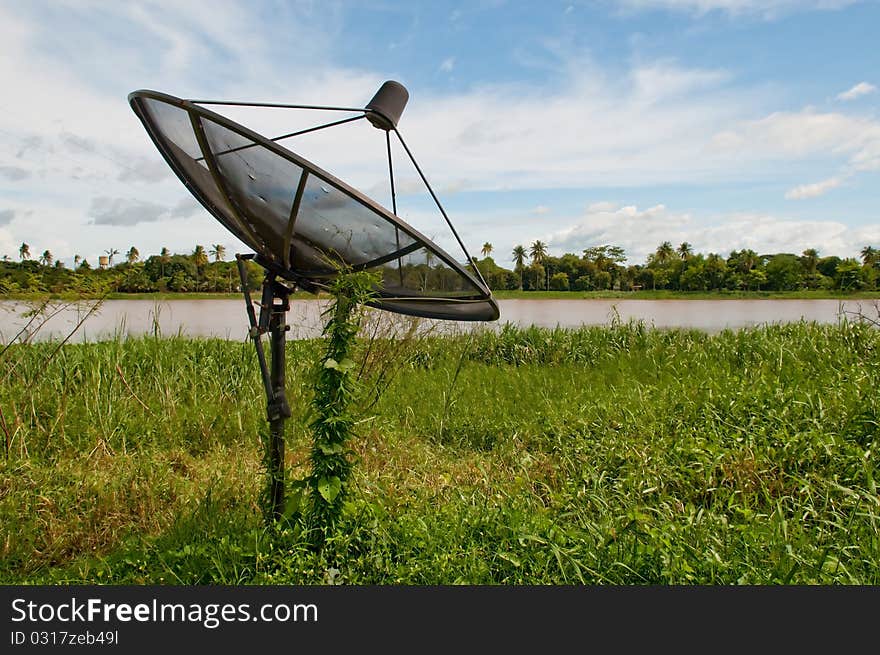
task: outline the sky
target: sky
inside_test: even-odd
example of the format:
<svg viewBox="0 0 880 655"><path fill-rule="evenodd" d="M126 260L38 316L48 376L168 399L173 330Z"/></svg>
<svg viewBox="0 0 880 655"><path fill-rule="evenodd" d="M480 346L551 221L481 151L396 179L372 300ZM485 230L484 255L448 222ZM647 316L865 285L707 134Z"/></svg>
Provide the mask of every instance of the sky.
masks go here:
<svg viewBox="0 0 880 655"><path fill-rule="evenodd" d="M136 247L144 258L165 248L190 253L196 245L224 244L228 256L249 250L195 202L158 153L126 100L131 91L148 88L187 98L363 107L386 79L401 82L411 95L398 127L472 256L488 241L498 264L510 266L513 246L543 240L553 256L607 243L624 247L630 263L639 263L663 241L691 243L696 251L726 254L735 249L798 253L813 246L821 255L856 256L865 245L880 246L880 0L600 0L584 2L473 0L467 2L315 1L114 2L93 0L0 1L0 254L18 260L20 243L27 242L34 258L47 249L70 266L76 254L96 265L99 254ZM361 121L281 143L390 208L384 132ZM399 146L394 154L399 216L453 252L452 236ZM271 137L337 117L298 110L220 108L225 115Z"/></svg>

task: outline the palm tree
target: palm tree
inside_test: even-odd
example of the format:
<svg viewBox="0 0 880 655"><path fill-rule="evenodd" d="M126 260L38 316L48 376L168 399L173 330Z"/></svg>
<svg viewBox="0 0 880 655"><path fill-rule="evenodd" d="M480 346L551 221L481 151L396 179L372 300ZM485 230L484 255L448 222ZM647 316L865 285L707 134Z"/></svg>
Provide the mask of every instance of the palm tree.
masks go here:
<svg viewBox="0 0 880 655"><path fill-rule="evenodd" d="M673 257L675 252L670 241L665 241L657 248L654 260L661 266L670 261Z"/></svg>
<svg viewBox="0 0 880 655"><path fill-rule="evenodd" d="M136 262L140 259L140 255L138 249L133 245L126 254L127 261L130 265Z"/></svg>
<svg viewBox="0 0 880 655"><path fill-rule="evenodd" d="M527 255L525 248L521 245L516 245L512 252L515 269L519 272L520 278L519 289L522 290L523 286L523 274L524 266Z"/></svg>
<svg viewBox="0 0 880 655"><path fill-rule="evenodd" d="M28 244L23 242L19 249L19 254L22 261L30 258L30 248Z"/></svg>
<svg viewBox="0 0 880 655"><path fill-rule="evenodd" d="M118 250L114 248L110 248L110 249L105 250L105 252L108 256L108 265L111 266L113 265L113 258L116 254L120 254Z"/></svg>
<svg viewBox="0 0 880 655"><path fill-rule="evenodd" d="M77 268L82 258L79 254L75 254L74 259L74 268Z"/></svg>
<svg viewBox="0 0 880 655"><path fill-rule="evenodd" d="M534 264L541 264L547 259L547 246L542 241L538 240L530 246L530 253ZM550 283L546 280L544 285L548 288ZM546 276L546 268L545 270L545 278Z"/></svg>
<svg viewBox="0 0 880 655"><path fill-rule="evenodd" d="M208 262L208 258L207 254L205 250L202 245L197 245L194 250L192 254L193 260L198 269L202 269Z"/></svg>
<svg viewBox="0 0 880 655"><path fill-rule="evenodd" d="M532 258L533 263L539 264L543 262L547 255L547 246L541 241L537 239L530 247L529 252Z"/></svg>
<svg viewBox="0 0 880 655"><path fill-rule="evenodd" d="M225 255L226 249L222 244L214 244L209 253L214 257L215 262L222 261Z"/></svg>
<svg viewBox="0 0 880 655"><path fill-rule="evenodd" d="M693 254L692 245L687 242L682 242L677 249L677 252L683 261L687 261Z"/></svg>
<svg viewBox="0 0 880 655"><path fill-rule="evenodd" d="M51 252L48 249L44 251L39 260L41 264L48 267L52 265L54 258Z"/></svg>
<svg viewBox="0 0 880 655"><path fill-rule="evenodd" d="M200 283L204 277L204 269L208 262L208 256L203 246L197 244L192 254L192 258L197 268L197 273Z"/></svg>
<svg viewBox="0 0 880 655"><path fill-rule="evenodd" d="M481 252L484 258L488 257L491 253L493 249L493 247L491 243L487 242L485 242L482 247Z"/></svg>
<svg viewBox="0 0 880 655"><path fill-rule="evenodd" d="M877 263L880 259L878 259L879 252L874 248L870 246L865 246L860 252L863 263L866 267L871 267Z"/></svg>

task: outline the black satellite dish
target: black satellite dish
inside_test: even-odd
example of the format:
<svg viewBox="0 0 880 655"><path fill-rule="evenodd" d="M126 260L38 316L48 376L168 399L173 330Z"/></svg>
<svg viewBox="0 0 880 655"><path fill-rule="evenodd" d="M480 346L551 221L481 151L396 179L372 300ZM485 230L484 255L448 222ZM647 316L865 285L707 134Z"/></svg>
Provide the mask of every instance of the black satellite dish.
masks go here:
<svg viewBox="0 0 880 655"><path fill-rule="evenodd" d="M163 156L187 188L212 215L255 252L255 261L272 273L307 291L321 291L341 269L381 271L382 277L373 305L384 310L430 318L475 321L494 321L500 313L489 287L475 266L434 193L395 127L409 95L401 84L387 81L364 109L186 100L153 91L135 91L128 100ZM456 238L468 262L461 263L396 215L396 206L389 210L275 141L365 118L377 128L397 135ZM205 103L359 111L359 115L270 139L203 107ZM392 203L396 205L389 136L387 140Z"/></svg>
<svg viewBox="0 0 880 655"><path fill-rule="evenodd" d="M495 321L501 315L496 301L396 126L408 99L408 91L397 82L387 80L364 108L180 99L154 90L133 91L127 99L160 152L186 187L215 218L255 252L236 256L253 339L268 401L267 412L270 424L269 467L273 515L282 516L284 501L284 421L291 416L285 389L285 337L289 295L296 287L314 292L324 290L344 270L370 270L382 272L371 305L384 310L428 318L470 321ZM279 145L277 141L363 119L385 132L392 203L391 211L299 155ZM463 264L397 216L392 160L390 132L396 136L463 251ZM349 112L356 115L269 139L203 106L228 105ZM266 270L258 319L249 293L244 259L252 259ZM271 372L265 356L261 336L270 333Z"/></svg>

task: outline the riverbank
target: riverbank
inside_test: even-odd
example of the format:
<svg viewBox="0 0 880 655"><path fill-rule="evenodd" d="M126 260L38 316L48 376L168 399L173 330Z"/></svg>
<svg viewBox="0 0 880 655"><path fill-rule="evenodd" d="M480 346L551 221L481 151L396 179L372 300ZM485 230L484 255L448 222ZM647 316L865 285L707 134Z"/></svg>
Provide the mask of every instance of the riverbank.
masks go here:
<svg viewBox="0 0 880 655"><path fill-rule="evenodd" d="M636 324L574 330L504 329L497 333L360 346L355 369L364 371L359 430L353 444L354 484L339 534L320 553L311 550L296 530L266 530L257 507L265 404L252 345L218 340L138 339L82 345L11 346L0 360L0 398L8 451L0 472L0 583L354 584L880 584L880 499L875 478L880 467L880 331L846 322L831 326L795 324L711 335L695 331L653 331ZM288 432L287 466L292 479L308 471L310 375L321 342L310 340L289 343L287 382L293 411ZM388 385L377 402L370 392Z"/></svg>
<svg viewBox="0 0 880 655"><path fill-rule="evenodd" d="M500 300L506 299L553 300L604 299L651 300L791 299L880 300L880 291L862 291L844 292L832 290L760 291L674 291L670 290L606 291L531 291L502 290L493 292L494 297ZM130 293L111 292L102 297L109 300L191 300L242 299L241 292L226 293L180 292ZM55 294L41 293L24 294L0 294L0 300L28 301L55 300L71 301L76 300L96 300L99 296L68 293ZM302 291L291 294L291 299L329 299L329 294L314 294ZM255 299L259 292L253 292Z"/></svg>

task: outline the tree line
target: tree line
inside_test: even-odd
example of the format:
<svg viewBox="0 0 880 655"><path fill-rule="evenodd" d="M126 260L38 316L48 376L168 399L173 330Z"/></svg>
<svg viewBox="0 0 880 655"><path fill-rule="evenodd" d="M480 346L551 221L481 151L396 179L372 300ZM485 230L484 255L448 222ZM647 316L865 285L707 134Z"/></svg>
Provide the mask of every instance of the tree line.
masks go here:
<svg viewBox="0 0 880 655"><path fill-rule="evenodd" d="M512 270L499 266L492 257L493 245L486 241L481 250L482 259L473 258L470 266L477 266L491 288L497 290L519 290L589 291L593 290L760 291L790 291L802 289L817 289L847 291L880 289L880 251L870 245L862 248L859 259L820 255L817 249L806 249L801 254L787 253L759 254L752 249L732 250L726 257L717 253L697 253L687 241L676 247L666 240L640 264L629 264L623 247L608 244L593 246L577 254L550 255L547 244L539 240L528 246L516 245L511 252ZM5 257L0 262L0 294L39 292L97 294L109 291L130 292L232 292L240 289L236 263L225 261L226 249L218 243L207 249L200 244L187 254L171 253L167 247L144 260L134 245L125 252L122 261L113 261L121 252L114 248L106 249L95 266L76 254L73 268L68 268L47 249L34 260L29 244L21 243L18 262ZM249 284L256 289L262 281L262 269L250 262Z"/></svg>
<svg viewBox="0 0 880 655"><path fill-rule="evenodd" d="M239 290L240 284L236 262L225 261L226 249L222 244L213 244L209 249L197 244L192 252L184 254L173 253L167 248L162 248L159 254L142 259L139 250L133 246L126 252L122 261L113 261L121 252L114 248L107 249L94 264L75 254L73 268L68 268L47 249L36 260L31 257L30 245L22 242L19 252L20 261L16 262L4 257L0 264L0 294L41 292L62 293L69 292L92 295L113 291L134 293L151 292L230 292ZM262 280L262 269L249 261L249 287L258 288Z"/></svg>
<svg viewBox="0 0 880 655"><path fill-rule="evenodd" d="M668 289L679 291L790 291L804 289L817 289L846 291L875 290L880 286L880 251L870 245L862 248L859 259L820 255L816 248L805 249L801 254L787 253L760 254L751 249L733 250L726 256L716 253L697 253L687 241L676 247L666 240L640 264L628 264L624 248L612 245L598 245L583 250L581 254L569 253L556 257L549 254L547 244L536 240L528 249L522 245L515 246L511 253L513 270L498 266L491 256L492 243L484 243L481 252L482 260L474 259L492 289L551 290L564 291Z"/></svg>

